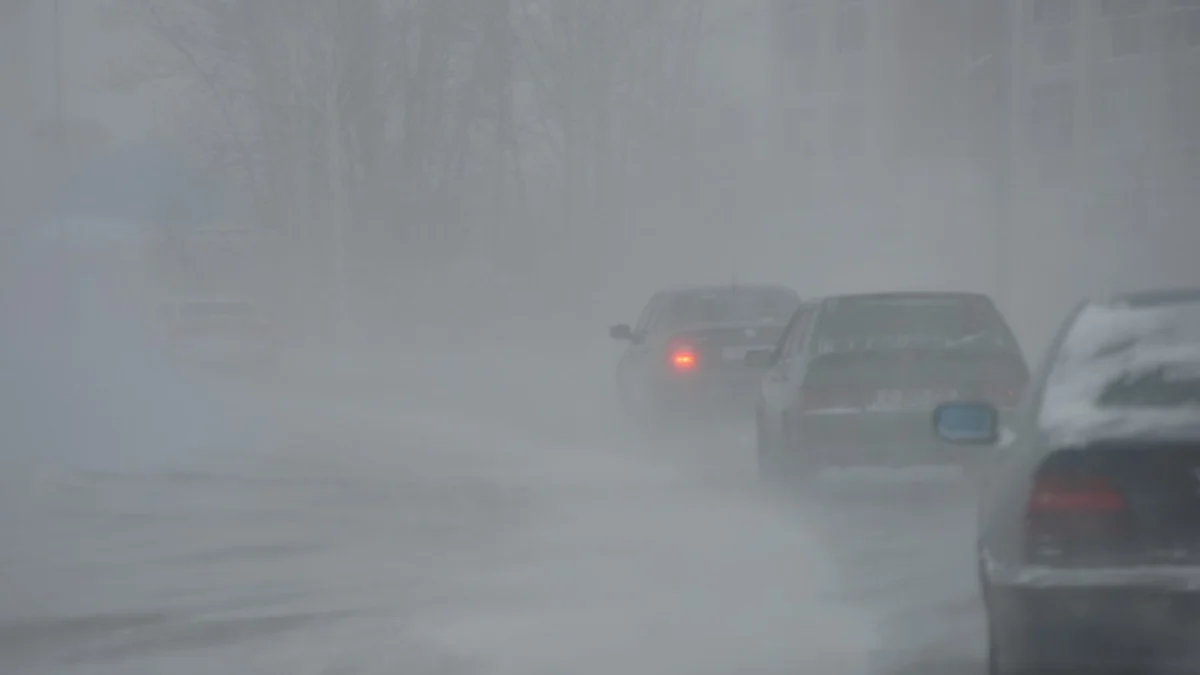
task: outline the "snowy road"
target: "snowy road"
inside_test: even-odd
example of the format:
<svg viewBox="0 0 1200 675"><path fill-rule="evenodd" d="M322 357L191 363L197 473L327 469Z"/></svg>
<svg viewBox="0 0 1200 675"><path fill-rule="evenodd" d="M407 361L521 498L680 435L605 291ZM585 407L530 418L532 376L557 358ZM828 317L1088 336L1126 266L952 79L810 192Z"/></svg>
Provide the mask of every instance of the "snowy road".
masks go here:
<svg viewBox="0 0 1200 675"><path fill-rule="evenodd" d="M0 672L18 675L273 673L335 675L388 673L452 675L625 674L980 673L980 619L973 601L969 499L937 482L862 481L830 486L826 509L818 515L763 497L752 483L747 429L646 444L616 424L603 358L521 360L476 356L479 363L410 367L400 388L226 382L222 401L256 424L236 453L102 472L65 463L12 466L0 481Z"/></svg>

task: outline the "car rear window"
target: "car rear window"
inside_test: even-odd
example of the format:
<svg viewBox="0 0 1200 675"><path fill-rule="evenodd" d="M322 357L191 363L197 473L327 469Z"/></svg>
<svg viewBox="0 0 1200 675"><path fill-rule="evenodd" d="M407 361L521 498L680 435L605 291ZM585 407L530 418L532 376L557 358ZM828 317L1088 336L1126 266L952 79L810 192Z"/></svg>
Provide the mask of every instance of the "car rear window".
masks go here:
<svg viewBox="0 0 1200 675"><path fill-rule="evenodd" d="M816 339L819 354L858 349L921 347L925 348L988 347L1017 351L1015 339L998 311L986 298L974 296L894 296L890 297L834 299L829 302L821 318Z"/></svg>
<svg viewBox="0 0 1200 675"><path fill-rule="evenodd" d="M1122 306L1091 306L1082 311L1064 339L1047 385L1045 404L1058 407L1133 408L1163 408L1200 407L1200 303L1140 307Z"/></svg>
<svg viewBox="0 0 1200 675"><path fill-rule="evenodd" d="M792 291L780 288L744 288L732 287L724 289L685 291L677 294L670 303L667 310L667 320L669 324L677 326L703 324L742 323L786 324L800 303L800 298Z"/></svg>
<svg viewBox="0 0 1200 675"><path fill-rule="evenodd" d="M802 385L805 392L840 392L866 403L892 395L937 394L929 400L986 400L998 403L1008 403L1026 384L1028 374L1023 362L1018 356L1006 350L990 350L947 352L943 350L903 350L844 352L822 356L811 362Z"/></svg>
<svg viewBox="0 0 1200 675"><path fill-rule="evenodd" d="M246 317L255 314L255 309L252 304L239 302L224 302L220 301L210 302L186 302L181 309L182 316L186 318L197 319L224 317Z"/></svg>

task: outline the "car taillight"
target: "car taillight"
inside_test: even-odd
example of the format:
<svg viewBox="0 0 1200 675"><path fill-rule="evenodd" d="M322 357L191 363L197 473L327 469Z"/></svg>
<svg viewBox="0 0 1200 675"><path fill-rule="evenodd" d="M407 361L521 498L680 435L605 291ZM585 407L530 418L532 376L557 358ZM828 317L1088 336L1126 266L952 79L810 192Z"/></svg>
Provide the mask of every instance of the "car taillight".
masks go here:
<svg viewBox="0 0 1200 675"><path fill-rule="evenodd" d="M678 372L686 372L694 370L698 364L698 358L695 350L691 345L684 343L676 343L671 345L668 352L668 362L672 369Z"/></svg>
<svg viewBox="0 0 1200 675"><path fill-rule="evenodd" d="M1107 552L1118 539L1129 532L1130 522L1126 499L1120 490L1104 477L1083 475L1043 475L1036 478L1030 494L1026 516L1026 534L1027 550L1033 558L1058 560L1082 557Z"/></svg>

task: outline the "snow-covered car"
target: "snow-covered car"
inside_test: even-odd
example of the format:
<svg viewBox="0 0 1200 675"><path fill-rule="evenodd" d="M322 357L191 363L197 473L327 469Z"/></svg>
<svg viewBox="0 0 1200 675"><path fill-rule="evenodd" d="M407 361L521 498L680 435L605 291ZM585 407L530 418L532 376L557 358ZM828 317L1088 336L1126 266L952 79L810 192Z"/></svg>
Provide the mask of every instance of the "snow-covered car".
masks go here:
<svg viewBox="0 0 1200 675"><path fill-rule="evenodd" d="M1015 437L1009 447L998 449L996 462L984 476L978 522L978 571L989 622L989 658L992 674L1094 672L1200 672L1200 291L1194 290L1139 293L1082 305L1065 322L1032 383L1015 420ZM988 404L963 402L941 405L934 414L933 426L947 442L992 446L998 437L998 412Z"/></svg>
<svg viewBox="0 0 1200 675"><path fill-rule="evenodd" d="M190 298L166 303L160 307L160 318L166 322L166 331L172 352L184 361L205 365L238 368L269 368L274 366L280 351L280 337L277 325L259 303L241 298Z"/></svg>
<svg viewBox="0 0 1200 675"><path fill-rule="evenodd" d="M629 343L616 366L617 392L624 407L634 419L651 426L678 421L695 422L712 416L747 417L752 410L759 374L743 365L746 352L774 344L802 299L794 289L774 285L736 284L725 286L686 287L658 292L649 300L635 325L617 325L610 328L610 337Z"/></svg>
<svg viewBox="0 0 1200 675"><path fill-rule="evenodd" d="M774 349L750 353L746 363L764 373L756 409L758 464L763 479L801 482L818 477L825 468L856 467L900 468L951 465L971 470L976 459L955 446L938 441L929 424L929 415L938 403L949 400L986 400L1010 413L1028 379L1028 369L1020 347L1005 320L988 296L971 293L891 292L830 297L799 309Z"/></svg>

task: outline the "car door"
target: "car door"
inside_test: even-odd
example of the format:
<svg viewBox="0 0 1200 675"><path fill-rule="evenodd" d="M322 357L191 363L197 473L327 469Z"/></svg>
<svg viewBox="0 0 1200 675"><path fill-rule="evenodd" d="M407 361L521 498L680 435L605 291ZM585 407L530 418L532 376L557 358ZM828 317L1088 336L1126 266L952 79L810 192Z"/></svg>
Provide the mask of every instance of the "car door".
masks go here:
<svg viewBox="0 0 1200 675"><path fill-rule="evenodd" d="M626 383L630 384L629 380L643 377L646 371L647 354L649 350L650 335L657 319L662 313L662 308L666 301L664 294L658 293L651 298L639 316L633 328L634 339L628 343L619 363L618 368L618 377Z"/></svg>
<svg viewBox="0 0 1200 675"><path fill-rule="evenodd" d="M762 428L772 442L781 439L787 412L793 407L799 382L800 365L809 329L816 312L816 307L802 307L795 313L777 347L770 367L764 375L762 383L762 394L763 404L761 414Z"/></svg>

